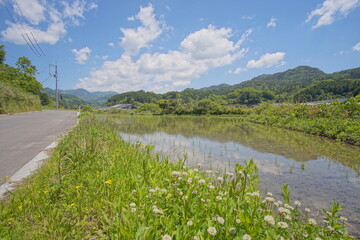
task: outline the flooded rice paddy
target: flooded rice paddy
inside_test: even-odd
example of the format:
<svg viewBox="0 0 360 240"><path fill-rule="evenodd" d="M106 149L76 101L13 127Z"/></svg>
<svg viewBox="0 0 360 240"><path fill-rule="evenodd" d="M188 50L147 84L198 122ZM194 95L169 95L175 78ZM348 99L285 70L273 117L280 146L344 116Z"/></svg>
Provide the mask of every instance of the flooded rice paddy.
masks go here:
<svg viewBox="0 0 360 240"><path fill-rule="evenodd" d="M302 202L302 207L310 208L314 217L321 215L319 210L323 208L328 209L334 200L346 208L340 212L348 218L348 230L353 234L360 235L360 148L341 143L328 139L297 132L247 122L235 117L219 117L205 116L201 117L149 116L107 116L105 117L116 123L124 140L154 145L154 152L169 156L173 159L186 159L186 164L190 167L196 167L200 164L202 170L233 171L236 162L244 162L250 159L254 159L258 167L259 179L262 193L271 192L279 199L283 184L288 184L291 192L292 201L298 200Z"/></svg>

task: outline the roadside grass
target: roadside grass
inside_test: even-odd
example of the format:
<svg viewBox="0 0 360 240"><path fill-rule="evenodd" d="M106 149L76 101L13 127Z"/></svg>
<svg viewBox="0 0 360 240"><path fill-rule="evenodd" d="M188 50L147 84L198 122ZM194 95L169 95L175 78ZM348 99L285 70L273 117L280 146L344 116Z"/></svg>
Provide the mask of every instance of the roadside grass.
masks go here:
<svg viewBox="0 0 360 240"><path fill-rule="evenodd" d="M20 89L11 86L5 85L6 84L0 82L0 114L11 113L17 113L24 112L41 110L42 108L41 106L39 97L35 95L21 91Z"/></svg>
<svg viewBox="0 0 360 240"><path fill-rule="evenodd" d="M188 169L181 160L174 163L153 153L151 145L129 144L120 138L115 127L111 123L98 120L91 116L85 116L80 122L59 144L52 156L36 174L29 178L21 185L4 201L0 202L0 239L184 239L349 239L344 223L345 218L339 216L340 206L335 202L329 211L324 211L324 223L317 223L311 216L310 209L302 209L300 201L291 202L289 190L285 184L282 200L274 199L271 193L261 194L258 185L257 167L251 159L244 166L237 164L234 172L223 174L203 169Z"/></svg>

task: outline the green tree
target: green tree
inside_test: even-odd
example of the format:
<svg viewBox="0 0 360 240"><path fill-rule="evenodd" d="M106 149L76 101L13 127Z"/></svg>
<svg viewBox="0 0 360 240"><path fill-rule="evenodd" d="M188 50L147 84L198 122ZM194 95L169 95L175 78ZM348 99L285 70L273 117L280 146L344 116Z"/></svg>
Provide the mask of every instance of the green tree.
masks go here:
<svg viewBox="0 0 360 240"><path fill-rule="evenodd" d="M0 63L1 65L4 64L6 57L6 53L4 47L4 45L0 45Z"/></svg>

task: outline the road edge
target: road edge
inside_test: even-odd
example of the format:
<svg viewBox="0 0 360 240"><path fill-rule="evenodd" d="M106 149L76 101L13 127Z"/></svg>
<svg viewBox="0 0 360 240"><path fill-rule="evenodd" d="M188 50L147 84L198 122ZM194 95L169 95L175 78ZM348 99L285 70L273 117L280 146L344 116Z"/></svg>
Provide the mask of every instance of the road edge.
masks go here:
<svg viewBox="0 0 360 240"><path fill-rule="evenodd" d="M53 142L49 145L32 159L27 163L7 180L4 184L0 185L0 201L5 199L8 195L7 193L11 193L19 184L23 179L29 176L34 172L41 167L45 160L51 157L51 150L55 148L60 140L72 129L78 124L79 120L78 116L81 114L77 111L77 120L74 126L70 129L64 133L63 133L61 137Z"/></svg>

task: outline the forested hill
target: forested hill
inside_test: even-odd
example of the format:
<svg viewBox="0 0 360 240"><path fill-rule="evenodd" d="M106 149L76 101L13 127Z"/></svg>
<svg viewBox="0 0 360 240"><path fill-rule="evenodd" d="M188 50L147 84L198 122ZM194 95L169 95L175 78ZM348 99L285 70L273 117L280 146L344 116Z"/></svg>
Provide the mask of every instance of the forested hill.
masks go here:
<svg viewBox="0 0 360 240"><path fill-rule="evenodd" d="M247 81L232 86L232 89L251 88L262 90L271 90L277 93L284 93L282 92L290 93L294 92L299 89L311 84L316 81L323 80L328 78L328 74L325 73L317 68L313 68L308 66L300 66L293 69L290 69L286 71L273 74L264 74Z"/></svg>
<svg viewBox="0 0 360 240"><path fill-rule="evenodd" d="M207 99L213 101L231 104L256 104L265 101L277 101L275 102L290 101L305 102L315 100L324 100L334 98L351 97L360 93L360 68L349 69L329 74L322 71L320 69L307 66L301 66L278 73L261 75L250 80L233 85L223 84L197 89L188 88L180 92L175 91L162 94L158 94L151 92L140 91L134 92L128 92L112 96L108 100L105 105L114 105L120 103L131 103L135 104L150 103L154 103L162 99L175 99L183 103L187 103Z"/></svg>

